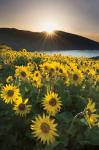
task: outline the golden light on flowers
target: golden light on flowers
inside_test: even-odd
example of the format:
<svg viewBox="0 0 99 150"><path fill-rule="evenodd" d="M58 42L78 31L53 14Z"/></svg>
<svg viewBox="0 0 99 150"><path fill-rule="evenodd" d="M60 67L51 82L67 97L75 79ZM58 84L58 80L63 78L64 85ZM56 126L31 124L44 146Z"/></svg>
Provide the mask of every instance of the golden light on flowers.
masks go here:
<svg viewBox="0 0 99 150"><path fill-rule="evenodd" d="M24 102L20 96L15 103L13 109L16 113L18 115L22 116L26 116L31 110L32 105L26 104L28 103L28 99L25 99Z"/></svg>
<svg viewBox="0 0 99 150"><path fill-rule="evenodd" d="M24 80L29 78L31 75L30 70L29 72L29 67L27 66L16 66L15 75L15 77L19 78Z"/></svg>
<svg viewBox="0 0 99 150"><path fill-rule="evenodd" d="M24 137L30 135L28 128L31 122L31 137L28 138L33 138L33 142L31 141L30 149L33 149L33 145L35 150L45 149L45 147L54 149L53 148L54 145L56 150L58 148L57 141L60 146L60 143L63 144L63 148L70 146L68 142L72 140L70 135L65 133L69 131L78 129L79 121L81 126L87 125L86 128L94 128L91 130L88 129L88 133L82 127L82 131L79 130L78 137L80 136L83 131L85 140L87 135L87 133L89 138L87 138L88 142L90 142L90 136L89 131L92 132L93 137L93 141L98 142L97 136L99 124L99 107L98 103L99 93L99 60L86 58L82 57L78 57L64 56L60 54L48 55L47 53L33 52L25 51L27 50L17 51L3 50L2 58L0 52L0 63L3 67L0 71L0 107L1 116L2 123L5 123L5 120L10 118L11 125L16 123L14 122L21 122L18 124L18 128L16 128L17 137L20 137L20 133L25 130L26 134L21 134L22 138L19 141L20 144L24 143ZM23 149L29 149L28 144L26 145L21 145L18 147L23 147ZM5 135L5 131L1 130L0 129L1 135ZM9 64L5 64L7 60L9 56ZM53 119L57 120L58 126L57 130L57 125ZM3 101L10 104L6 104L2 105ZM88 97L94 98L92 99L87 100ZM82 108L85 104L84 110L82 112ZM73 137L75 137L75 132L73 132ZM34 119L31 121L32 114ZM60 135L57 139L58 134L58 130ZM13 126L11 126L11 130L13 130ZM41 142L46 145L39 144ZM34 144L34 139L37 140ZM15 66L15 64L19 65L21 66ZM43 33L44 36L42 38L47 34ZM47 144L53 144L48 146ZM12 136L13 131L10 135ZM18 116L16 118L15 114ZM78 144L76 148L74 149L78 148ZM44 113L44 115L40 115Z"/></svg>
<svg viewBox="0 0 99 150"><path fill-rule="evenodd" d="M85 106L84 114L85 118L88 123L90 127L93 126L97 125L97 124L99 121L99 115L97 114L96 113L95 102L93 102L90 98L86 107Z"/></svg>
<svg viewBox="0 0 99 150"><path fill-rule="evenodd" d="M20 95L19 90L15 85L12 85L8 84L7 86L7 83L5 87L4 85L1 91L1 97L5 103L11 103L11 104L16 101L16 100L19 96Z"/></svg>
<svg viewBox="0 0 99 150"><path fill-rule="evenodd" d="M50 119L50 117L45 115L44 113L43 116L40 116L39 114L39 116L34 119L36 120L32 120L32 123L31 128L33 136L37 138L37 140L40 140L43 144L47 143L48 144L53 143L55 141L55 137L58 136L56 126L57 128L57 125L54 120L55 119Z"/></svg>
<svg viewBox="0 0 99 150"><path fill-rule="evenodd" d="M71 84L73 84L77 86L77 85L81 84L84 78L82 72L81 71L76 69L76 70L70 73L71 75L70 76L70 80Z"/></svg>
<svg viewBox="0 0 99 150"><path fill-rule="evenodd" d="M48 114L54 116L56 114L61 110L62 102L61 102L59 97L58 94L51 91L48 93L47 93L42 101L42 103L44 110L46 110Z"/></svg>

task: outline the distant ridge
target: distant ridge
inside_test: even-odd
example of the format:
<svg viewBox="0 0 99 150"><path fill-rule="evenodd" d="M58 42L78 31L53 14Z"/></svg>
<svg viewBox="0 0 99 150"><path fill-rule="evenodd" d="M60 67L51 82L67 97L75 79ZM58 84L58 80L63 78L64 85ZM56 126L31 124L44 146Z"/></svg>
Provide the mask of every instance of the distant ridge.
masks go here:
<svg viewBox="0 0 99 150"><path fill-rule="evenodd" d="M4 43L9 46L16 50L23 49L21 48L25 48L31 51L34 50L34 51L36 50L40 51L45 50L99 50L99 42L94 41L84 37L77 35L61 31L55 31L53 35L54 36L47 36L47 33L45 32L33 32L20 30L13 28L0 28L0 43Z"/></svg>

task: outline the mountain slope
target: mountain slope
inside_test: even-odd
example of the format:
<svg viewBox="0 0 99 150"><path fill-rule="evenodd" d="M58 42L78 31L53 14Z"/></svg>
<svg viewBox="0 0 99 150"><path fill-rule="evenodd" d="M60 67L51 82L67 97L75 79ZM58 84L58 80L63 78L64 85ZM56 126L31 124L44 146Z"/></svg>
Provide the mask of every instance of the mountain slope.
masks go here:
<svg viewBox="0 0 99 150"><path fill-rule="evenodd" d="M47 35L47 33L45 32L34 32L19 30L12 28L0 28L0 43L4 43L10 46L14 49L18 50L19 49L25 48L29 50L39 50L37 51L44 50L87 50L99 50L99 43L89 39L73 34L68 33L61 31L55 31L53 35Z"/></svg>

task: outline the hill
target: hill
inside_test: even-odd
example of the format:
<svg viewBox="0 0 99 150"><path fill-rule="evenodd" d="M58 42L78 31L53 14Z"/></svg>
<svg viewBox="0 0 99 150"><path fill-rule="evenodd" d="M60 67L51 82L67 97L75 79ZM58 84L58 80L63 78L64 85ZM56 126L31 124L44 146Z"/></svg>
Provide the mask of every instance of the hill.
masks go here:
<svg viewBox="0 0 99 150"><path fill-rule="evenodd" d="M78 35L73 34L61 31L55 31L53 35L49 35L45 32L33 32L20 30L12 28L0 28L0 43L4 43L10 47L17 50L24 48L25 48L31 51L34 50L39 50L37 51L46 50L95 50L99 50L99 42L94 41L84 37L82 37Z"/></svg>

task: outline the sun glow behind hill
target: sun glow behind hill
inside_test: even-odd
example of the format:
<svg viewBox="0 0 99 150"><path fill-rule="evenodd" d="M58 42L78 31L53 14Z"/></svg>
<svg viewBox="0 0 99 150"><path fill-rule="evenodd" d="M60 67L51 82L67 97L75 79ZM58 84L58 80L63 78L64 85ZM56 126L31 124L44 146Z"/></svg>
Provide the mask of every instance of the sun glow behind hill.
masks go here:
<svg viewBox="0 0 99 150"><path fill-rule="evenodd" d="M54 24L50 23L45 23L41 26L41 30L45 32L50 35L52 35L54 32L56 28L55 24L53 23Z"/></svg>
<svg viewBox="0 0 99 150"><path fill-rule="evenodd" d="M92 50L94 49L99 50L99 43L91 40L74 34L69 34L71 33L56 30L53 32L52 33L54 34L49 34L46 32L33 32L20 30L8 28L0 28L0 42L12 47L12 48L17 50L23 48L25 48L31 50L52 50L83 50L87 49L88 50Z"/></svg>

